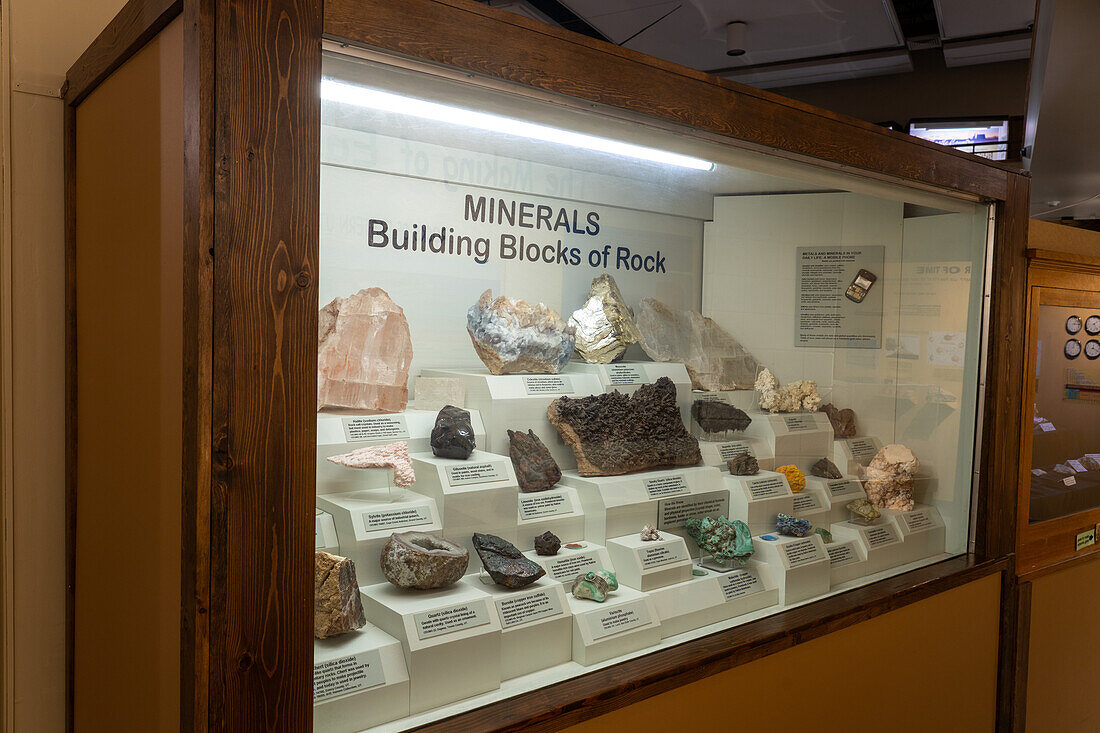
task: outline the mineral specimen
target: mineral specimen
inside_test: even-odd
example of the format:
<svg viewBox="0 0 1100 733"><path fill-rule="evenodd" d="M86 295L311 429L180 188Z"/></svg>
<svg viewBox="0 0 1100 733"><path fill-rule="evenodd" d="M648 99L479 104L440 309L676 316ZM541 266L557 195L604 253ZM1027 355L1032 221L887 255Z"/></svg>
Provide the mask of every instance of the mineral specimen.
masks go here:
<svg viewBox="0 0 1100 733"><path fill-rule="evenodd" d="M863 497L852 501L846 505L846 509L854 515L854 519L869 522L877 519L882 515L876 506Z"/></svg>
<svg viewBox="0 0 1100 733"><path fill-rule="evenodd" d="M381 551L380 567L387 580L396 586L404 588L429 589L442 588L452 584L462 577L468 567L469 553L464 547L429 533L417 532L393 533Z"/></svg>
<svg viewBox="0 0 1100 733"><path fill-rule="evenodd" d="M1100 462L1094 457L1090 455L1086 455L1079 459L1080 462L1086 469L1091 471L1096 470L1100 470Z"/></svg>
<svg viewBox="0 0 1100 733"><path fill-rule="evenodd" d="M516 301L503 295L493 300L491 290L486 290L467 313L467 329L477 354L492 374L500 375L525 371L537 373L558 373L566 366L574 348L574 331L562 320L559 314L541 303L534 306L522 300Z"/></svg>
<svg viewBox="0 0 1100 733"><path fill-rule="evenodd" d="M759 396L760 408L771 413L784 412L797 412L803 409L812 412L817 410L822 402L817 390L814 380L797 380L781 387L777 378L769 369L764 368L756 379L754 387Z"/></svg>
<svg viewBox="0 0 1100 733"><path fill-rule="evenodd" d="M642 346L653 361L684 363L694 388L709 391L749 389L761 366L758 361L714 321L694 311L673 309L654 298L644 298L640 304L636 322L643 337Z"/></svg>
<svg viewBox="0 0 1100 733"><path fill-rule="evenodd" d="M643 541L658 541L662 539L661 536L653 524L646 524L641 531L640 538Z"/></svg>
<svg viewBox="0 0 1100 733"><path fill-rule="evenodd" d="M618 583L614 574L607 570L588 571L576 577L572 585L571 592L574 597L581 599L588 599L598 602L605 602L608 593L618 589Z"/></svg>
<svg viewBox="0 0 1100 733"><path fill-rule="evenodd" d="M560 539L550 531L547 531L542 534L537 536L534 541L534 547L537 554L541 556L551 556L556 555L561 547L561 543Z"/></svg>
<svg viewBox="0 0 1100 733"><path fill-rule="evenodd" d="M626 304L614 279L609 274L603 274L593 279L585 305L572 313L568 324L575 329L575 347L579 356L589 363L607 364L621 359L628 346L641 340L641 335L633 319L633 312Z"/></svg>
<svg viewBox="0 0 1100 733"><path fill-rule="evenodd" d="M495 583L513 589L523 588L545 575L545 571L541 566L525 557L516 547L502 538L491 534L474 533L472 537L473 544L485 568Z"/></svg>
<svg viewBox="0 0 1100 733"><path fill-rule="evenodd" d="M354 565L350 559L319 551L315 553L315 598L314 633L316 638L322 639L352 631L363 627L366 622Z"/></svg>
<svg viewBox="0 0 1100 733"><path fill-rule="evenodd" d="M879 450L867 467L863 469L864 487L868 498L876 507L905 511L913 509L915 504L913 497L914 477L920 463L910 449L900 444L890 444Z"/></svg>
<svg viewBox="0 0 1100 733"><path fill-rule="evenodd" d="M723 565L736 561L743 565L754 552L751 533L747 525L740 520L728 520L725 516L721 515L716 518L706 517L701 518L690 517L685 520L684 529L701 549L711 554L715 561Z"/></svg>
<svg viewBox="0 0 1100 733"><path fill-rule="evenodd" d="M468 459L475 447L475 440L470 413L463 409L448 404L440 410L430 436L430 444L434 455L439 457L459 459Z"/></svg>
<svg viewBox="0 0 1100 733"><path fill-rule="evenodd" d="M776 468L775 471L784 475L787 479L788 485L793 493L798 493L804 490L806 486L806 481L804 473L793 464L788 464Z"/></svg>
<svg viewBox="0 0 1100 733"><path fill-rule="evenodd" d="M843 477L838 467L830 460L826 457L822 457L811 466L810 473L814 476L829 479L839 479Z"/></svg>
<svg viewBox="0 0 1100 733"><path fill-rule="evenodd" d="M628 398L617 391L578 398L559 397L550 404L547 411L548 418L574 453L580 476L601 476L622 474L662 466L692 466L700 463L701 455L697 440L686 431L676 400L676 387L669 378L663 376L654 383L641 386Z"/></svg>
<svg viewBox="0 0 1100 733"><path fill-rule="evenodd" d="M799 518L783 513L778 513L776 523L776 532L781 535L797 537L804 537L812 531L812 523L807 520Z"/></svg>
<svg viewBox="0 0 1100 733"><path fill-rule="evenodd" d="M586 545L583 543L569 543L564 545L567 549L583 549Z"/></svg>
<svg viewBox="0 0 1100 733"><path fill-rule="evenodd" d="M828 403L821 406L821 410L828 416L834 432L834 438L838 439L855 437L857 433L856 420L854 411L848 408L840 409L836 408L832 403Z"/></svg>
<svg viewBox="0 0 1100 733"><path fill-rule="evenodd" d="M431 411L437 411L447 405L463 406L465 402L466 391L464 383L460 379L454 378L441 378L418 376L415 382L414 391L416 409Z"/></svg>
<svg viewBox="0 0 1100 733"><path fill-rule="evenodd" d="M1052 472L1067 475L1072 475L1076 473L1067 463L1060 463L1051 468Z"/></svg>
<svg viewBox="0 0 1100 733"><path fill-rule="evenodd" d="M526 493L542 491L553 487L561 479L561 471L551 454L535 433L530 430L526 433L508 430L509 444L509 455L517 477L520 491Z"/></svg>
<svg viewBox="0 0 1100 733"><path fill-rule="evenodd" d="M405 441L390 444L364 447L345 454L328 457L328 461L351 468L363 469L374 468L392 468L394 472L394 483L400 487L406 487L412 486L415 480L415 475L408 450L408 445Z"/></svg>
<svg viewBox="0 0 1100 733"><path fill-rule="evenodd" d="M759 472L759 464L757 459L752 455L748 453L742 453L727 461L727 466L730 474L739 476L754 475Z"/></svg>
<svg viewBox="0 0 1100 733"><path fill-rule="evenodd" d="M751 424L751 419L745 412L734 406L723 402L695 400L691 408L691 416L704 432L711 433L730 431L743 431Z"/></svg>
<svg viewBox="0 0 1100 733"><path fill-rule="evenodd" d="M410 330L402 309L381 288L367 288L345 298L338 297L320 310L318 326L318 408L348 408L379 413L392 413L404 410L408 401L408 371L413 355Z"/></svg>
<svg viewBox="0 0 1100 733"><path fill-rule="evenodd" d="M830 531L822 527L815 527L813 530L814 533L819 535L822 539L824 544L829 544L833 542L833 537Z"/></svg>

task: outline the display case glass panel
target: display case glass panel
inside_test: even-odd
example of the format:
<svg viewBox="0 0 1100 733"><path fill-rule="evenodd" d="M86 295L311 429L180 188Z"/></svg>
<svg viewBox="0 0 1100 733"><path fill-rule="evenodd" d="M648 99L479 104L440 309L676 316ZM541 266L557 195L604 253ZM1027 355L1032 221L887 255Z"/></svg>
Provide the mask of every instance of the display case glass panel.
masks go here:
<svg viewBox="0 0 1100 733"><path fill-rule="evenodd" d="M401 729L491 702L966 552L970 536L985 268L991 213L987 205L741 147L728 139L573 99L407 62L327 55L322 86L317 548L355 563L328 560L319 587L315 676L316 725L319 730Z"/></svg>

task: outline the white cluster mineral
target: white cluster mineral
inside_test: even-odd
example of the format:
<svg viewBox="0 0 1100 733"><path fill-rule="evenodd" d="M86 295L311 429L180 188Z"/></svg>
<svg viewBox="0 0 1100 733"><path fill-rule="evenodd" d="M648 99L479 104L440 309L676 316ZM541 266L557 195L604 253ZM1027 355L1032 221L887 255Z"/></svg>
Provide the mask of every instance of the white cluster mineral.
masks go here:
<svg viewBox="0 0 1100 733"><path fill-rule="evenodd" d="M757 376L754 387L759 396L760 408L771 413L807 411L814 412L818 410L822 401L817 391L816 381L810 380L798 380L781 386L777 378L768 368L764 368Z"/></svg>
<svg viewBox="0 0 1100 733"><path fill-rule="evenodd" d="M494 300L491 290L486 290L467 313L467 329L477 354L492 374L509 374L523 371L555 374L564 369L574 349L574 329L566 324L558 313L542 303L534 305L522 300L515 300L503 295Z"/></svg>
<svg viewBox="0 0 1100 733"><path fill-rule="evenodd" d="M863 469L864 486L868 499L877 507L903 511L908 511L914 508L913 488L915 475L920 463L911 450L902 444L889 444L878 451L867 467Z"/></svg>

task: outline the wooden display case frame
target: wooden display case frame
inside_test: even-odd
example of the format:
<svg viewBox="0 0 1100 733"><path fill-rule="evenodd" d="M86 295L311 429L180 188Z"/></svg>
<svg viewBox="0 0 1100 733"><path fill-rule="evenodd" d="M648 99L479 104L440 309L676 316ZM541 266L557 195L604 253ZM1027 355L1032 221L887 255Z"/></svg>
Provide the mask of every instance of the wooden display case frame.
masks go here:
<svg viewBox="0 0 1100 733"><path fill-rule="evenodd" d="M990 575L1001 574L1002 599L1014 593L1021 404L1023 332L1029 178L1016 169L465 0L131 0L69 72L65 93L69 201L75 196L76 112L82 101L173 20L184 23L185 213L181 682L181 730L310 729L312 713L312 538L313 534L321 57L323 41L348 44L643 115L667 124L687 125L746 149L995 205L982 374L997 375L985 383L970 553L425 726L423 730L555 730ZM73 720L74 586L79 583L73 551L78 512L76 409L76 228L70 203L67 225L69 269L68 489L69 493L69 716ZM1002 632L1002 689L1012 684L1013 636ZM1002 694L1000 721L1011 717Z"/></svg>

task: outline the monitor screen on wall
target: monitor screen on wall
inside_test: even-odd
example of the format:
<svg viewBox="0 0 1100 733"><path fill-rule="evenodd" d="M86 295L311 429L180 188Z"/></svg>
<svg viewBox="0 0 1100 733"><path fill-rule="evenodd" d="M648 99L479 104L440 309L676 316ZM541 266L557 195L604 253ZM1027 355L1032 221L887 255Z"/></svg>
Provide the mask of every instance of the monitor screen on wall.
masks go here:
<svg viewBox="0 0 1100 733"><path fill-rule="evenodd" d="M931 119L910 120L909 133L914 136L994 160L1006 160L1009 140L1009 120L1006 118L954 119Z"/></svg>

